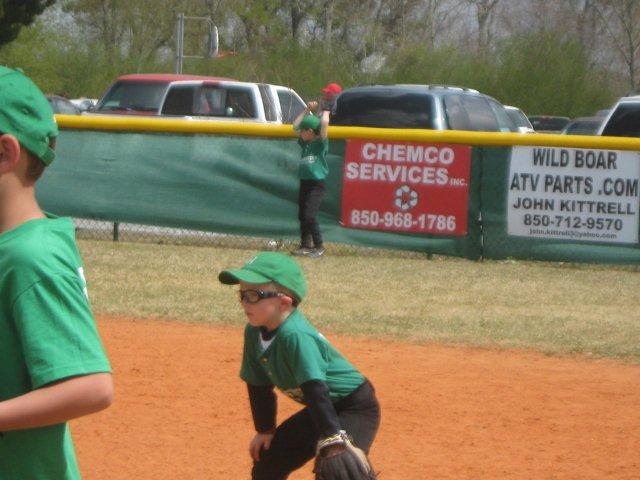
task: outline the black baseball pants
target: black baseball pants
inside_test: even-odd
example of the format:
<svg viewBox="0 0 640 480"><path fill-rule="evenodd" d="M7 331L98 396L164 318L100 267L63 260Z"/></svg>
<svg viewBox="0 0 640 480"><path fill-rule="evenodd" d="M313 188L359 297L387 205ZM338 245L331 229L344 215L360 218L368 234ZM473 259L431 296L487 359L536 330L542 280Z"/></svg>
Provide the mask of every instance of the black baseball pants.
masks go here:
<svg viewBox="0 0 640 480"><path fill-rule="evenodd" d="M254 463L252 471L252 480L285 480L291 472L301 467L315 456L317 443L319 439L318 433L307 408L304 408L286 420L278 426L269 449L261 452L259 461ZM372 385L367 381L349 395L334 405L342 427L353 439L355 445L368 453L377 432L380 421L380 408Z"/></svg>
<svg viewBox="0 0 640 480"><path fill-rule="evenodd" d="M321 202L325 192L325 186L323 181L313 180L301 180L300 185L298 201L298 217L300 224L301 246L305 248L317 247L321 247L323 242L319 226L316 217L318 213Z"/></svg>

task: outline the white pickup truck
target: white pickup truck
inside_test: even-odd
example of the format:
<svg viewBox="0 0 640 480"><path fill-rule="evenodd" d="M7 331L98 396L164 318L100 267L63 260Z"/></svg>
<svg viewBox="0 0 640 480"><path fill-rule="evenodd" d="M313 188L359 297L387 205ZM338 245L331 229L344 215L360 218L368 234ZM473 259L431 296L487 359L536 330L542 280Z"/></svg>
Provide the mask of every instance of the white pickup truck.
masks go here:
<svg viewBox="0 0 640 480"><path fill-rule="evenodd" d="M133 74L120 76L109 88L89 114L113 114L163 116L176 116L184 118L237 121L263 123L291 123L305 107L305 103L295 91L283 86L259 83L242 82L220 77L167 74Z"/></svg>

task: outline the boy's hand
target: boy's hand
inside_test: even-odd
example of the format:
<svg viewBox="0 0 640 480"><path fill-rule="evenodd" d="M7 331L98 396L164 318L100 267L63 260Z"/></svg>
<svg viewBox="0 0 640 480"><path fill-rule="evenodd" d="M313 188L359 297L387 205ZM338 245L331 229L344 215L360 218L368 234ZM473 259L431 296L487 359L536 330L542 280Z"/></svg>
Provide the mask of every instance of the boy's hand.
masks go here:
<svg viewBox="0 0 640 480"><path fill-rule="evenodd" d="M261 450L269 450L274 434L272 433L257 433L252 440L250 444L249 451L251 458L255 461L259 461Z"/></svg>
<svg viewBox="0 0 640 480"><path fill-rule="evenodd" d="M310 112L314 112L317 111L318 107L318 102L316 101L311 101L307 103L307 108Z"/></svg>

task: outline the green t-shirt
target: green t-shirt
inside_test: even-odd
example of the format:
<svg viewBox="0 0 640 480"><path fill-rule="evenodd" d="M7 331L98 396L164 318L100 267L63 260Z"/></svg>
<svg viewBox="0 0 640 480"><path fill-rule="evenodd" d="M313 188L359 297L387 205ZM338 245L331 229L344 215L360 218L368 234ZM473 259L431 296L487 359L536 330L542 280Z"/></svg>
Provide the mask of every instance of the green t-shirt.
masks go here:
<svg viewBox="0 0 640 480"><path fill-rule="evenodd" d="M330 397L334 402L348 395L365 381L364 377L329 343L327 339L311 325L300 311L295 310L280 326L276 335L265 351L260 340L260 329L247 324L244 337L244 350L240 376L246 382L253 385L274 385L291 398L301 403L304 399L300 385L311 380L322 380L328 385Z"/></svg>
<svg viewBox="0 0 640 480"><path fill-rule="evenodd" d="M317 138L308 143L299 138L298 142L302 149L298 175L301 180L324 180L328 174L329 169L326 160L326 156L328 152L328 139Z"/></svg>
<svg viewBox="0 0 640 480"><path fill-rule="evenodd" d="M11 399L67 377L110 371L110 366L99 338L86 294L86 287L80 258L75 241L75 228L70 218L49 218L32 220L0 235L0 401ZM0 480L63 480L80 478L68 425L63 423L46 427L4 432L4 436L0 437Z"/></svg>

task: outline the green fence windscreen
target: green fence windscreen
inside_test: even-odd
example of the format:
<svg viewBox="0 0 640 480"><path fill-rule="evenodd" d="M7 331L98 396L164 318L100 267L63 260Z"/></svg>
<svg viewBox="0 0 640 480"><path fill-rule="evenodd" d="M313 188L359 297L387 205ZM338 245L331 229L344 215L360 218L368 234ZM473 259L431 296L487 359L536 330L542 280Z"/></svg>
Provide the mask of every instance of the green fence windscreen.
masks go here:
<svg viewBox="0 0 640 480"><path fill-rule="evenodd" d="M474 148L452 146L451 151L462 151L470 161L466 207L467 229L460 236L416 234L348 228L341 224L342 203L348 193L367 200L388 191L393 182L383 184L367 183L375 174L398 177L400 171L433 172L425 154L419 168L412 155L435 145L447 145L426 137L415 141L331 139L328 160L330 173L318 218L326 241L353 245L410 250L469 258L507 258L640 264L640 154L627 139L600 139L589 149L567 141L567 148L554 136L535 135L493 138L504 142L513 138L515 146L487 146L480 134L476 145L471 137L459 141ZM229 135L212 133L124 132L104 130L62 129L57 149L58 157L38 184L38 198L45 209L53 213L91 219L164 226L230 234L293 240L298 238L297 202L300 149L294 138ZM457 199L444 192L466 182L454 174L442 188L420 192L420 200L452 206ZM395 158L376 166L364 158L378 147L378 153L403 156L402 162ZM367 173L346 187L350 173ZM523 139L542 145L529 147ZM357 148L362 157L358 161L353 155Z"/></svg>
<svg viewBox="0 0 640 480"><path fill-rule="evenodd" d="M298 238L297 201L298 181L296 176L301 150L294 139L266 138L201 134L140 133L62 129L58 141L57 158L38 185L38 198L44 208L53 213L75 217L193 229L223 233L290 239ZM383 232L344 228L340 223L344 140L331 140L328 161L331 172L326 182L326 193L318 218L326 241L365 246L412 250L477 259L481 256L481 246L479 218L479 163L474 152L472 157L468 217L468 234L456 237Z"/></svg>

